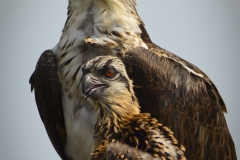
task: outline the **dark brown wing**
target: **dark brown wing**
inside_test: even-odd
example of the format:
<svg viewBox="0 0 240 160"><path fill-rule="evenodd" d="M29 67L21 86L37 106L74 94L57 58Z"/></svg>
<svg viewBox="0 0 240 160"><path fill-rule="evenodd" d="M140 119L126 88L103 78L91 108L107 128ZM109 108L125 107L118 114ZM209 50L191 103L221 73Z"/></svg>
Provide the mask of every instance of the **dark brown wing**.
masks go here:
<svg viewBox="0 0 240 160"><path fill-rule="evenodd" d="M219 159L224 160L228 159L235 160L237 159L233 140L229 132L223 113L226 109L225 105L215 86L207 76L203 72L193 65L171 53L163 49L155 47L152 51L141 48L136 48L127 52L123 60L126 66L129 77L133 80L134 86L134 90L141 106L141 112L150 112L152 116L158 119L160 123L170 128L174 133L175 138L179 141L179 143L186 147L186 158L192 160L208 159L215 160Z"/></svg>
<svg viewBox="0 0 240 160"><path fill-rule="evenodd" d="M31 90L34 89L36 102L40 116L44 124L49 137L55 149L59 155L63 160L67 159L64 153L64 149L66 142L66 131L64 121L63 110L61 102L60 89L60 85L58 77L56 59L51 50L46 50L48 51L43 52L38 61L35 70L30 78L29 82L31 85Z"/></svg>

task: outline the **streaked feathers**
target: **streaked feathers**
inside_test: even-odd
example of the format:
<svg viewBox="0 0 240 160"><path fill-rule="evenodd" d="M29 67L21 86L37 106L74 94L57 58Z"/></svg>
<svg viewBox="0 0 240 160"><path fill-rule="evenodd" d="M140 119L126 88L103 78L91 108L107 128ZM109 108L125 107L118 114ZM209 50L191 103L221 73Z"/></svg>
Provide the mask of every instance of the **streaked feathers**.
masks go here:
<svg viewBox="0 0 240 160"><path fill-rule="evenodd" d="M184 153L185 149L183 146L179 145L177 140L173 137L173 132L166 127L162 126L155 118L151 118L149 113L139 113L139 106L133 90L132 82L128 77L123 63L119 58L107 56L99 56L86 63L83 68L83 94L88 94L87 100L92 104L97 111L94 130L95 149L92 155L92 160L107 159L115 154L113 153L109 153L107 150L112 141L118 142L148 153L156 158L167 159L185 159ZM106 77L105 71L113 67L116 73L111 77ZM120 155L119 159L129 156L127 152ZM94 89L93 93L89 95L88 90L92 91ZM104 85L104 88L100 87Z"/></svg>

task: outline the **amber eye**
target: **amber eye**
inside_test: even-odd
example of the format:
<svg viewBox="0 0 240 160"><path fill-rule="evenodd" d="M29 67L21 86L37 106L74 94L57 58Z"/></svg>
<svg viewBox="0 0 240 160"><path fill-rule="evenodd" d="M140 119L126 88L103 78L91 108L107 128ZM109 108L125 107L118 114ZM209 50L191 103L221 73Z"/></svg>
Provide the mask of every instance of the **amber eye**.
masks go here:
<svg viewBox="0 0 240 160"><path fill-rule="evenodd" d="M114 76L116 71L115 70L114 68L108 68L105 73L105 76L109 78L113 77Z"/></svg>

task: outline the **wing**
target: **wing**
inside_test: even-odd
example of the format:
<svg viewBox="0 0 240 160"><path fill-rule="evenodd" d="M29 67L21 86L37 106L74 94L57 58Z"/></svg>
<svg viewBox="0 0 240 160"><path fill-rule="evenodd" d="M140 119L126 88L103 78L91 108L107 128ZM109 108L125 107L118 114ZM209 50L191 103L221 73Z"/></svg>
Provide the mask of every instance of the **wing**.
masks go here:
<svg viewBox="0 0 240 160"><path fill-rule="evenodd" d="M125 144L123 144L119 142L111 142L110 144L106 143L104 143L99 146L95 149L91 155L91 160L161 160L161 158L156 158L147 152L145 152Z"/></svg>
<svg viewBox="0 0 240 160"><path fill-rule="evenodd" d="M150 154L146 152L144 152L140 150L133 147L128 146L130 145L123 144L119 142L111 142L107 148L106 152L107 156L106 160L117 160L115 159L124 160L129 160L127 159L134 160L161 160L161 158L158 158L154 157Z"/></svg>
<svg viewBox="0 0 240 160"><path fill-rule="evenodd" d="M64 121L63 111L61 102L60 89L60 85L58 77L56 59L51 50L47 50L43 52L38 61L35 70L30 78L29 82L31 85L31 90L35 92L35 98L39 113L42 120L44 124L49 137L55 149L59 155L63 160L67 160L67 159L64 153L64 149L66 142L66 131Z"/></svg>
<svg viewBox="0 0 240 160"><path fill-rule="evenodd" d="M192 159L196 160L205 159L226 159L237 160L234 144L226 123L223 112L226 112L226 107L216 87L206 75L198 68L186 61L171 53L152 44L153 47L151 51L143 48L136 48L128 51L123 59L129 76L133 80L135 93L139 101L141 108L141 112L149 112L154 117L158 119L160 123L170 128L174 133L175 138L186 148L185 154L187 159Z"/></svg>

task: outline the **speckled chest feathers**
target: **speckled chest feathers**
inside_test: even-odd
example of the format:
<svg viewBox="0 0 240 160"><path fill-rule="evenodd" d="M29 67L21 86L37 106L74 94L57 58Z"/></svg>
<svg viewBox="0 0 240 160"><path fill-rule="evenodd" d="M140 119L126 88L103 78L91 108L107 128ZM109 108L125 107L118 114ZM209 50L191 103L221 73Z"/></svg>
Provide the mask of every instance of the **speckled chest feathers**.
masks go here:
<svg viewBox="0 0 240 160"><path fill-rule="evenodd" d="M59 42L53 49L53 51L57 58L58 64L58 70L59 78L62 88L61 92L65 123L67 132L67 142L65 150L66 154L74 160L77 159L87 159L89 156L94 143L92 138L93 134L93 126L95 113L91 106L83 97L81 91L81 82L82 74L81 69L84 63L90 59L101 54L116 55L123 55L126 50L138 46L147 47L140 37L141 31L139 27L141 21L136 12L135 5L135 0L69 0L68 13L68 17Z"/></svg>

